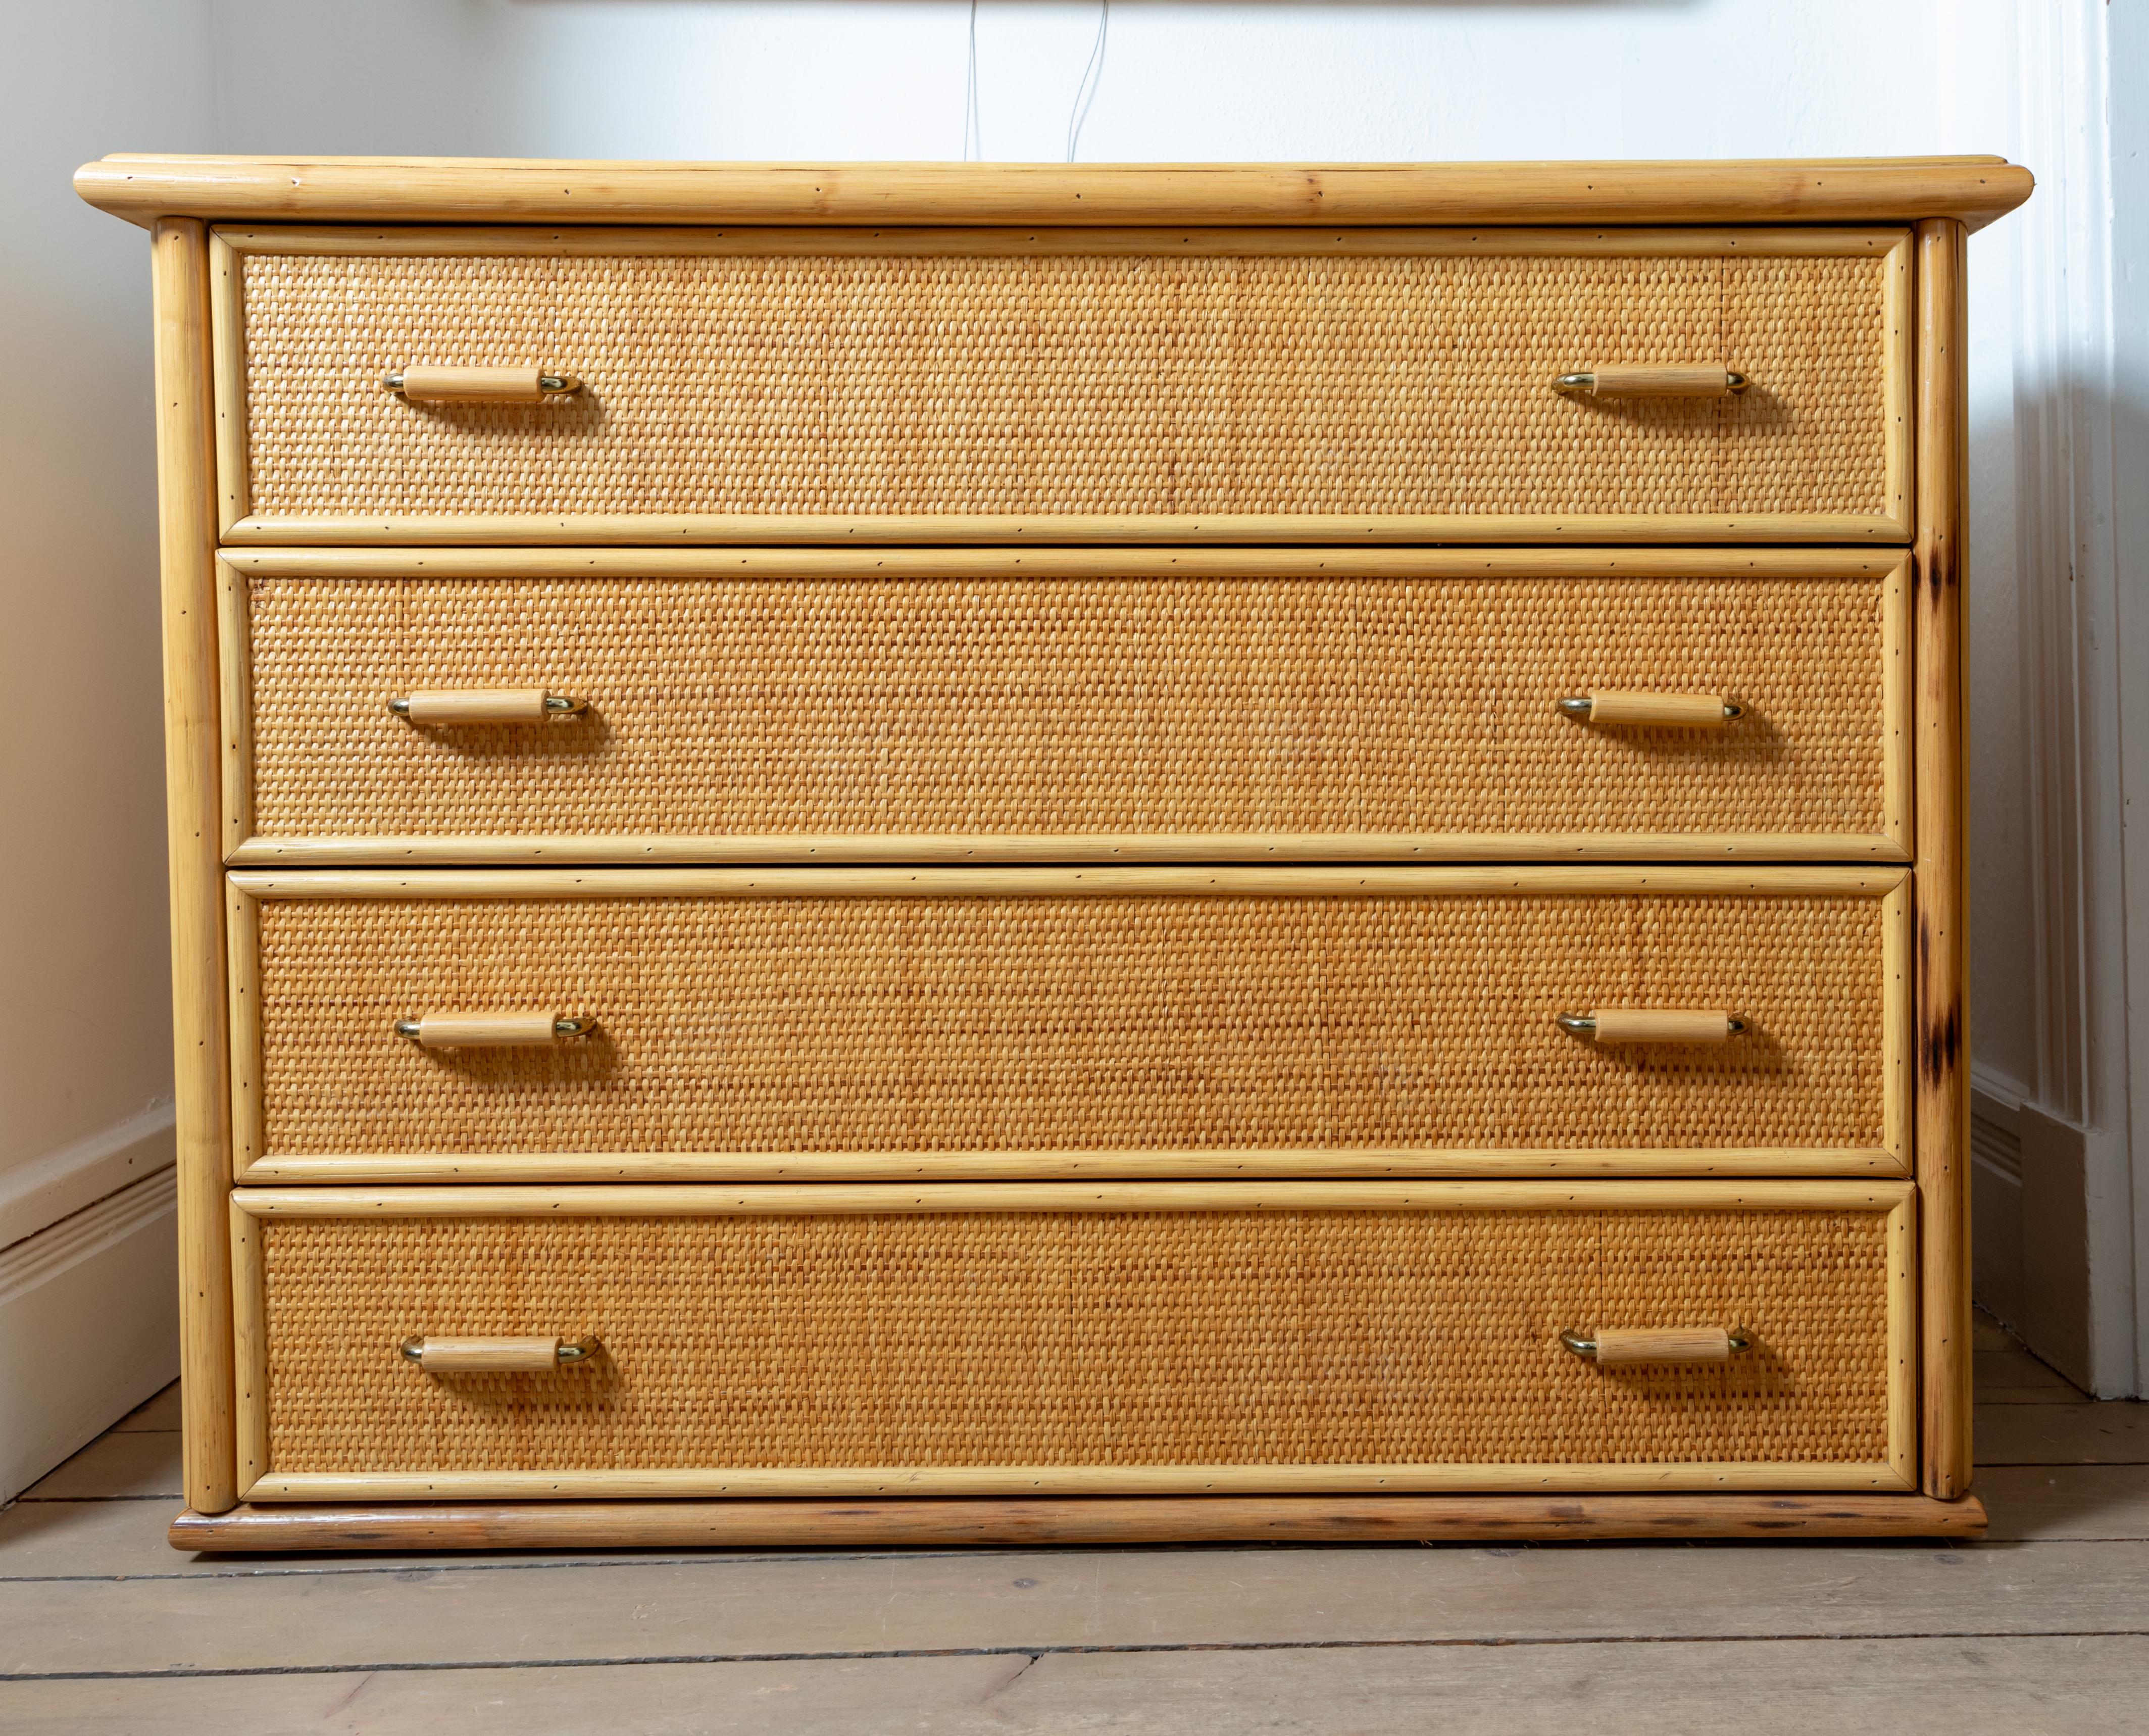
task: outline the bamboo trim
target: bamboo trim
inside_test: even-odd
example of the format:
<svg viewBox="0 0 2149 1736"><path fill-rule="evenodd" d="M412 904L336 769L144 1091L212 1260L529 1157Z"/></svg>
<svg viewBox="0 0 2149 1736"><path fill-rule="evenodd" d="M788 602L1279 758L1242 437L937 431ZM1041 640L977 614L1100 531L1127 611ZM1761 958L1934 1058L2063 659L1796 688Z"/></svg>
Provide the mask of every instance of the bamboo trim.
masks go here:
<svg viewBox="0 0 2149 1736"><path fill-rule="evenodd" d="M209 301L212 333L214 395L217 448L219 535L224 536L245 514L250 498L246 410L244 314L240 274L236 252L221 235L211 233L209 258Z"/></svg>
<svg viewBox="0 0 2149 1736"><path fill-rule="evenodd" d="M1201 1180L1364 1177L1547 1179L1784 1177L1906 1179L1910 1172L1901 1159L1884 1149L1787 1148L1469 1149L1324 1148L1079 1151L718 1152L329 1154L265 1157L241 1169L241 1186L511 1183L527 1184L768 1181L948 1181L1185 1178Z"/></svg>
<svg viewBox="0 0 2149 1736"><path fill-rule="evenodd" d="M1970 1304L1966 844L1963 777L1966 449L1965 237L1960 224L1938 220L1919 226L1918 563L1921 581L1916 607L1916 868L1918 992L1916 1167L1922 1201L1925 1491L1943 1499L1963 1493L1972 1477Z"/></svg>
<svg viewBox="0 0 2149 1736"><path fill-rule="evenodd" d="M1912 238L1900 234L1889 249L1885 265L1886 278L1884 305L1885 338L1883 366L1884 420L1884 491L1892 520L1914 524L1913 484L1915 360L1912 342L1916 326L1912 294Z"/></svg>
<svg viewBox="0 0 2149 1736"><path fill-rule="evenodd" d="M1142 833L1005 835L952 834L514 834L245 838L224 858L233 867L408 866L838 863L994 865L1044 863L1674 862L1775 861L1908 863L1908 851L1885 837L1855 833Z"/></svg>
<svg viewBox="0 0 2149 1736"><path fill-rule="evenodd" d="M1912 1175L1913 1130L1912 1121L1915 1086L1910 1061L1915 1040L1916 1009L1913 950L1914 893L1907 878L1885 897L1882 911L1883 1043L1883 1137L1885 1149L1904 1175Z"/></svg>
<svg viewBox="0 0 2149 1736"><path fill-rule="evenodd" d="M235 254L418 257L1054 256L1077 255L1311 256L1859 257L1907 250L1910 232L1900 227L1823 229L1626 228L1594 233L1571 229L1373 228L1344 229L1209 227L1049 228L791 228L747 226L734 229L542 228L488 225L460 228L217 227L215 237Z"/></svg>
<svg viewBox="0 0 2149 1736"><path fill-rule="evenodd" d="M568 231L491 227L360 231L341 229L218 229L226 269L219 274L219 437L229 465L219 529L225 541L596 542L677 541L857 542L1180 541L1205 540L1296 542L1329 539L1462 542L1548 540L1907 541L1910 536L1905 434L1909 407L1908 233L1899 228L1843 229L1628 229L1593 234L1561 229L1463 230L1412 228L1327 234L1223 228L1193 229L746 229L738 233L611 229ZM245 476L247 432L243 347L243 279L229 264L247 253L399 255L873 254L1034 254L1112 253L1665 256L1861 256L1885 249L1890 284L1884 340L1884 492L1892 508L1883 515L1417 515L1404 516L1089 515L1025 521L999 515L844 519L819 515L418 515L381 520L252 516Z"/></svg>
<svg viewBox="0 0 2149 1736"><path fill-rule="evenodd" d="M1904 869L1843 866L1513 867L1180 867L1158 865L1087 868L545 868L233 872L229 883L251 898L497 898L873 896L1060 896L1071 894L1176 896L1351 896L1533 893L1823 895L1884 896L1905 882Z"/></svg>
<svg viewBox="0 0 2149 1736"><path fill-rule="evenodd" d="M1916 580L1911 561L1898 561L1887 575L1881 614L1883 726L1886 733L1882 757L1883 832L1902 860L1910 860L1912 848L1914 702L1913 699L1912 598Z"/></svg>
<svg viewBox="0 0 2149 1736"><path fill-rule="evenodd" d="M86 164L74 176L78 194L97 207L141 223L174 213L236 221L467 223L514 212L536 223L1079 224L1083 226L1224 221L1267 224L1849 223L1950 216L1981 224L2022 203L2034 185L2028 172L1996 159L1946 158L1767 161L1306 165L1254 164L651 164L500 159L189 157L128 154Z"/></svg>
<svg viewBox="0 0 2149 1736"><path fill-rule="evenodd" d="M221 786L223 802L221 847L226 860L232 859L254 833L254 780L255 745L253 712L253 659L250 629L250 595L246 576L219 560L216 564L218 622L221 649Z"/></svg>
<svg viewBox="0 0 2149 1736"><path fill-rule="evenodd" d="M1885 1225L1888 1268L1888 1462L1905 1490L1917 1489L1919 1472L1919 1291L1916 1196L1914 1190L1890 1212Z"/></svg>
<svg viewBox="0 0 2149 1736"><path fill-rule="evenodd" d="M226 543L240 546L321 545L375 542L432 545L849 544L1022 545L1209 542L1291 544L1349 541L1465 545L1568 541L1625 544L1662 542L1908 543L1912 531L1908 521L1880 514L1618 514L1346 516L1332 515L831 516L815 515L613 514L244 517L225 529Z"/></svg>
<svg viewBox="0 0 2149 1736"><path fill-rule="evenodd" d="M1487 579L1548 577L1869 578L1909 583L1910 560L1904 551L1832 548L1418 547L1355 545L1338 547L806 547L519 548L392 546L232 548L221 551L223 563L245 575L290 579L423 576L439 578L561 577L668 578L769 576L787 578L903 577L1441 577Z"/></svg>
<svg viewBox="0 0 2149 1736"><path fill-rule="evenodd" d="M279 549L224 551L226 863L233 866L636 863L1219 862L1662 861L1910 859L1901 817L1909 781L1908 562L1900 556L1839 550L1562 550L1291 549L784 550ZM329 577L1067 576L1721 577L1728 580L1786 576L1881 579L1883 755L1884 834L1763 833L1382 833L829 834L557 833L259 837L252 833L253 747L246 577Z"/></svg>
<svg viewBox="0 0 2149 1736"><path fill-rule="evenodd" d="M1905 1485L1888 1462L1787 1462L1558 1465L1532 1464L1323 1465L1147 1467L778 1468L711 1472L678 1470L385 1473L294 1473L266 1475L244 1492L249 1502L700 1497L1088 1495L1467 1492L1844 1491L1902 1492Z"/></svg>
<svg viewBox="0 0 2149 1736"><path fill-rule="evenodd" d="M1550 1183L1279 1183L885 1186L829 1185L722 1189L701 1186L239 1190L230 1197L235 1217L653 1216L946 1212L1309 1210L1763 1210L1884 1211L1893 1256L1915 1195L1910 1184L1625 1182L1569 1188ZM262 1475L241 1491L249 1501L600 1498L707 1496L1195 1492L1381 1490L1908 1489L1902 1471L1908 1361L1892 1361L1889 1375L1890 1460L1882 1463L854 1468ZM1912 1293L1909 1265L1891 1257L1888 1282L1889 1346L1898 1348ZM241 1391L264 1391L266 1337L248 1331L239 1337ZM264 1276L254 1235L239 1280L254 1287L243 1317L259 1317Z"/></svg>
<svg viewBox="0 0 2149 1736"><path fill-rule="evenodd" d="M1191 1210L1577 1210L1895 1211L1912 1192L1906 1181L1774 1181L1618 1180L1572 1185L1550 1181L1303 1181L931 1184L924 1185L823 1183L723 1187L701 1185L244 1189L232 1194L233 1208L257 1217L344 1218L451 1216L596 1217Z"/></svg>
<svg viewBox="0 0 2149 1736"><path fill-rule="evenodd" d="M201 1512L222 1512L234 1503L230 1286L224 1195L229 1181L222 894L219 886L218 660L214 567L215 470L210 415L210 355L206 312L207 236L199 222L177 219L156 225L152 249L155 294L155 365L169 854L170 881L181 1289L181 1361L185 1490L190 1504Z"/></svg>
<svg viewBox="0 0 2149 1736"><path fill-rule="evenodd" d="M270 1466L268 1403L266 1385L268 1345L265 1301L265 1268L255 1219L234 1204L229 1207L236 1378L234 1409L239 1487L243 1491L253 1487Z"/></svg>
<svg viewBox="0 0 2149 1736"><path fill-rule="evenodd" d="M1978 1537L1987 1519L1975 1497L1947 1503L1915 1496L1704 1494L1085 1498L971 1501L913 1497L882 1502L559 1502L245 1507L217 1517L183 1511L169 1527L172 1547L187 1551L403 1551L601 1547L988 1547L1210 1542L1504 1542L1719 1537Z"/></svg>
<svg viewBox="0 0 2149 1736"><path fill-rule="evenodd" d="M227 932L231 1106L230 1130L234 1178L244 1175L264 1155L266 1144L259 1082L263 1076L259 903L234 886L228 888Z"/></svg>

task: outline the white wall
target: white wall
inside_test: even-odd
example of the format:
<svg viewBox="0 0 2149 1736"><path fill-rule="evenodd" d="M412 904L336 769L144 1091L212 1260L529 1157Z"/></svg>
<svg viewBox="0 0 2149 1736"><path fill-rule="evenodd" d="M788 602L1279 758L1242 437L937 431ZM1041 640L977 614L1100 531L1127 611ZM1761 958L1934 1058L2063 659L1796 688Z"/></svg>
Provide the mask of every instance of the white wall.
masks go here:
<svg viewBox="0 0 2149 1736"><path fill-rule="evenodd" d="M1120 0L1079 153L1085 161L1891 154L1992 148L1988 121L1959 101L1959 63L1985 61L1984 36L1947 0L1607 0L1607 3L1177 4ZM961 155L969 6L962 0L465 0L461 1L215 0L224 145L227 149L787 159L954 158ZM991 159L1060 159L1076 86L1097 34L1098 7L1046 0L982 0L977 19L982 141ZM1904 77L1936 53L1949 57L1935 78ZM1995 51L1984 83L2006 65Z"/></svg>
<svg viewBox="0 0 2149 1736"><path fill-rule="evenodd" d="M139 236L76 200L68 183L75 165L119 137L169 136L199 148L211 137L204 8L137 0L136 3L15 8L8 32L16 68L0 117L0 222L8 260L1 273L0 516L8 632L0 635L0 682L13 741L0 766L0 809L9 826L8 897L0 902L0 962L8 1026L0 1046L0 1176L169 1097L169 1039L147 256Z"/></svg>
<svg viewBox="0 0 2149 1736"><path fill-rule="evenodd" d="M0 770L8 883L0 902L0 1498L5 1498L176 1372L176 1279L173 1270L171 1071L148 263L141 237L77 201L68 183L76 164L128 138L207 149L214 135L206 6L179 0L84 0L6 8L9 81L0 113L0 684L9 734Z"/></svg>

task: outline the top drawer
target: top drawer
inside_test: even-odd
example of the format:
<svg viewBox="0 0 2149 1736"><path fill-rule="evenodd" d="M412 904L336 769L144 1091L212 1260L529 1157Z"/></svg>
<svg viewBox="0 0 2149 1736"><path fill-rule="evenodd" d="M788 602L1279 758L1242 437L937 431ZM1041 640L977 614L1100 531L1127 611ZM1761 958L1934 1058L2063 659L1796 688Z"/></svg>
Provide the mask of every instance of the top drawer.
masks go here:
<svg viewBox="0 0 2149 1736"><path fill-rule="evenodd" d="M214 267L224 532L232 542L1009 541L1902 541L1908 539L1908 238L1901 230L1538 231L286 229L220 229ZM541 370L573 382L532 402L425 400L383 388L400 370ZM1555 386L1576 373L1598 375L1595 392Z"/></svg>

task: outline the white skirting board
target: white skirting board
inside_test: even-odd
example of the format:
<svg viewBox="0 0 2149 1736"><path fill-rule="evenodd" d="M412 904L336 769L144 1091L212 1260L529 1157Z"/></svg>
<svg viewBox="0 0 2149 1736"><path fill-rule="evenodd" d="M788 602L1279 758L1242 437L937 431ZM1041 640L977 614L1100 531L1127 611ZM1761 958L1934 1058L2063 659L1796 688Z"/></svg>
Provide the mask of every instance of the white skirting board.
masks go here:
<svg viewBox="0 0 2149 1736"><path fill-rule="evenodd" d="M2093 1391L2091 1266L2086 1208L2086 1142L2083 1132L1992 1086L1980 1085L1972 1096L1973 1291L1976 1301L2015 1331L2036 1355L2085 1391Z"/></svg>
<svg viewBox="0 0 2149 1736"><path fill-rule="evenodd" d="M175 1171L168 1167L133 1182L0 1251L0 1500L9 1500L178 1376Z"/></svg>

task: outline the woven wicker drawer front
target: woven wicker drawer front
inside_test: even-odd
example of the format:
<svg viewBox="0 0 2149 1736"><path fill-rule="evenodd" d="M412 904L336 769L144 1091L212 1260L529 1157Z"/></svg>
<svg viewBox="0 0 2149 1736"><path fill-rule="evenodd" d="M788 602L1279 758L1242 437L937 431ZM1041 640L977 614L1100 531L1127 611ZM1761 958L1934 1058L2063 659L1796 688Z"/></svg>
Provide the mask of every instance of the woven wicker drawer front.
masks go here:
<svg viewBox="0 0 2149 1736"><path fill-rule="evenodd" d="M1688 516L1684 535L1779 535L1778 515L1811 520L1804 535L1903 536L1901 236L1895 231L1487 239L1420 233L1324 241L1270 234L949 235L907 243L843 231L788 237L624 238L611 255L513 232L440 240L387 232L360 253L350 239L239 238L240 295L226 313L229 390L244 392L244 511L273 541L276 524L340 521L343 533L392 536L435 516L520 516L526 537L574 537L604 516L662 515L762 522L768 535L813 536L861 520L937 539L952 517L1141 521L1328 517L1407 526L1427 517ZM534 405L416 405L381 389L383 373L410 364L546 365L580 377L582 390ZM1570 400L1552 387L1568 371L1627 364L1706 364L1750 376L1744 395L1697 400Z"/></svg>
<svg viewBox="0 0 2149 1736"><path fill-rule="evenodd" d="M795 855L818 848L898 859L921 850L1046 853L1083 840L1187 854L1299 853L1438 855L1479 838L1528 836L1539 853L1663 854L1665 835L1741 836L1743 850L1900 857L1900 575L1740 576L935 576L922 551L900 576L253 576L244 579L251 652L250 846L238 860L358 858L400 861L415 839L476 861L511 850L548 859L642 860L653 839L676 858ZM425 727L390 715L385 700L414 689L550 687L590 702L584 715L549 724ZM1598 728L1559 714L1559 697L1638 687L1730 696L1747 714L1727 729Z"/></svg>
<svg viewBox="0 0 2149 1736"><path fill-rule="evenodd" d="M900 871L857 868L242 876L233 927L244 1008L260 1024L239 1039L240 1160L327 1154L471 1154L465 1176L530 1153L742 1154L737 1174L786 1175L782 1154L852 1154L850 1174L932 1175L934 1154L1120 1153L1139 1166L1244 1148L1371 1165L1443 1148L1776 1148L1900 1153L1900 872L1683 870L1718 888L1832 876L1834 891L1571 892L1579 870L1294 870ZM398 1019L505 1008L595 1014L596 1034L547 1049L424 1049L394 1033ZM1752 1029L1728 1042L1666 1047L1596 1045L1557 1026L1563 1009L1716 1006L1744 1014ZM1676 884L1682 870L1604 870L1603 886Z"/></svg>
<svg viewBox="0 0 2149 1736"><path fill-rule="evenodd" d="M1449 1183L1444 1204L1393 1204L1402 1184L1362 1184L1364 1204L1331 1185L1317 1210L1291 1204L1293 1186L1250 1185L1242 1210L1212 1185L1201 1207L1172 1205L1170 1186L1119 1189L1140 1209L1048 1209L1039 1200L936 1210L913 1189L847 1189L831 1207L800 1204L817 1190L606 1190L607 1216L582 1216L571 1190L499 1215L501 1190L471 1190L450 1213L390 1189L395 1216L340 1216L318 1196L294 1217L243 1218L242 1281L265 1344L264 1495L299 1498L352 1474L470 1473L501 1494L533 1492L513 1472L565 1472L564 1493L595 1472L655 1473L653 1486L753 1494L801 1487L857 1490L891 1472L923 1488L1009 1487L989 1475L1038 1467L1038 1488L1200 1487L1201 1467L1251 1467L1210 1487L1289 1486L1288 1470L1346 1486L1526 1482L1522 1467L1778 1465L1788 1486L1884 1482L1891 1457L1892 1344L1908 1279L1902 1184L1855 1193L1838 1183L1811 1205L1744 1210L1734 1187L1694 1186L1678 1210L1621 1204L1618 1189L1509 1189L1474 1210ZM1742 1328L1754 1347L1724 1364L1598 1369L1561 1346L1563 1329L1619 1325ZM587 1366L541 1373L428 1374L398 1358L406 1337L516 1335L594 1337L603 1348ZM662 1215L635 1215L634 1192L682 1195ZM1082 1194L1080 1187L991 1189L1001 1199Z"/></svg>

